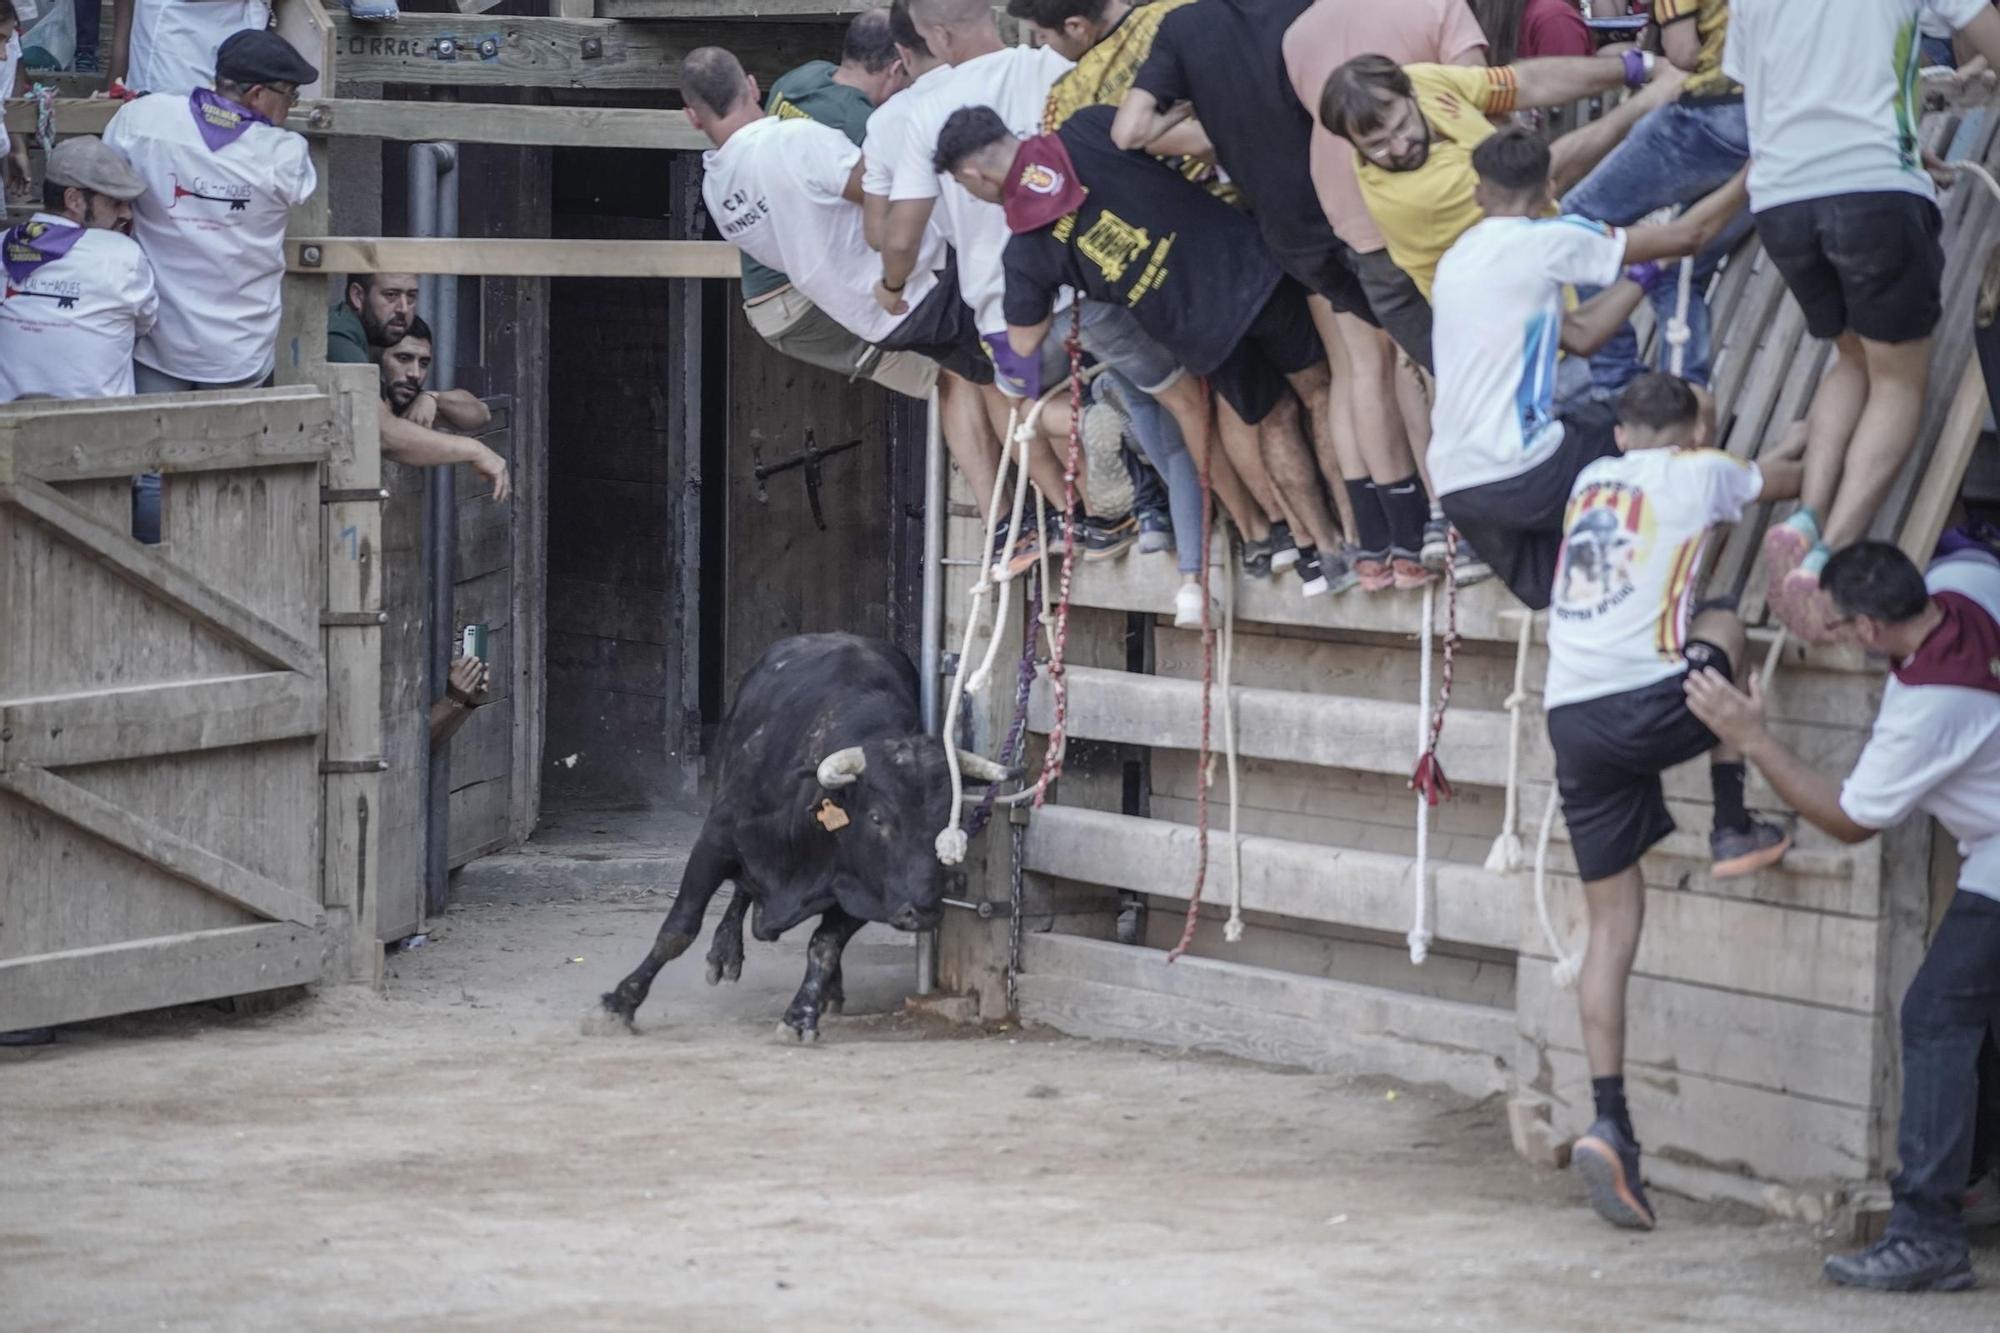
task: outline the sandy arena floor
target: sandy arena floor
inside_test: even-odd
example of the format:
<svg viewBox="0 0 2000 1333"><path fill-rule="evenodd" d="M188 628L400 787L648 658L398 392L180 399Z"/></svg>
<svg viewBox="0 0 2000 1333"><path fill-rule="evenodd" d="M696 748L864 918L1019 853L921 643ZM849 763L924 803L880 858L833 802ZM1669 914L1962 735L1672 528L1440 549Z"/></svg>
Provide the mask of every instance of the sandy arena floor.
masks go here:
<svg viewBox="0 0 2000 1333"><path fill-rule="evenodd" d="M775 948L754 943L739 986L707 989L697 951L664 973L634 1038L581 1038L577 1017L642 954L666 907L654 892L693 824L671 816L641 836L562 817L531 853L474 868L466 896L422 950L393 956L384 993L336 990L259 1017L191 1010L70 1029L54 1047L0 1054L0 1329L952 1329L2000 1329L2000 1253L1990 1242L1976 1257L1990 1288L1965 1295L1897 1298L1833 1291L1817 1277L1823 1243L1809 1231L1667 1197L1658 1234L1613 1233L1582 1208L1574 1180L1530 1170L1511 1154L1500 1109L1402 1089L1015 1031L973 1034L897 1013L911 974L911 949L866 931L847 955L850 1010L815 1048L781 1047L769 1035L799 975L803 933Z"/></svg>

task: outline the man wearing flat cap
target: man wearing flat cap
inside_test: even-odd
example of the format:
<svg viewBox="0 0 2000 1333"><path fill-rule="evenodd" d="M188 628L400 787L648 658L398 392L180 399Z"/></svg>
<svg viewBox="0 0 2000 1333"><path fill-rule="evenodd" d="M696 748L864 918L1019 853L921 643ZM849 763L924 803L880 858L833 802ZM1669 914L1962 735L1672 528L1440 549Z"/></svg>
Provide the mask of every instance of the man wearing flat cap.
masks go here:
<svg viewBox="0 0 2000 1333"><path fill-rule="evenodd" d="M43 210L0 236L0 260L5 266L4 297L0 297L0 402L31 395L64 399L125 396L134 393L133 351L136 338L154 327L157 305L153 271L142 249L129 237L133 201L146 187L127 161L98 137L78 137L57 143L46 162Z"/></svg>
<svg viewBox="0 0 2000 1333"><path fill-rule="evenodd" d="M283 37L249 29L228 37L217 50L215 88L199 88L185 98L156 94L128 103L110 120L104 141L124 154L147 187L133 207L132 233L153 264L159 292L159 321L135 348L135 384L140 394L246 387L264 383L275 367L285 229L290 209L310 198L318 183L304 139L282 128L301 87L319 74Z"/></svg>

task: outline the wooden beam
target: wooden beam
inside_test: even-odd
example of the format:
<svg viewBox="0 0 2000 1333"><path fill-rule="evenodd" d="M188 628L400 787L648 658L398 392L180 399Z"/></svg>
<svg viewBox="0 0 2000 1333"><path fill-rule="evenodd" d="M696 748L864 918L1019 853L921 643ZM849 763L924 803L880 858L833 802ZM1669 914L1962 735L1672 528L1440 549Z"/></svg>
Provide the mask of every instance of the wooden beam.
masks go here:
<svg viewBox="0 0 2000 1333"><path fill-rule="evenodd" d="M318 651L239 602L222 595L202 580L162 558L158 548L142 544L103 523L46 484L32 478L18 476L9 484L0 484L0 505L12 504L107 569L236 646L276 667L317 677L323 666Z"/></svg>
<svg viewBox="0 0 2000 1333"><path fill-rule="evenodd" d="M318 69L320 78L299 88L301 98L325 98L333 95L337 75L334 31L331 21L320 0L276 0L273 9L273 28Z"/></svg>
<svg viewBox="0 0 2000 1333"><path fill-rule="evenodd" d="M851 16L876 6L876 0L596 0L597 17L608 19L635 20L809 20ZM587 6L589 0L555 0L559 3L580 3Z"/></svg>
<svg viewBox="0 0 2000 1333"><path fill-rule="evenodd" d="M324 948L319 932L301 925L286 923L232 927L0 960L0 1031L86 1020L309 983L320 979Z"/></svg>
<svg viewBox="0 0 2000 1333"><path fill-rule="evenodd" d="M309 386L0 405L0 432L11 436L15 467L21 475L52 482L121 477L145 472L180 473L313 464L330 456L337 434L327 397Z"/></svg>
<svg viewBox="0 0 2000 1333"><path fill-rule="evenodd" d="M0 772L0 790L22 799L153 866L266 919L316 926L323 915L319 905L304 895L201 846L46 769L26 765Z"/></svg>
<svg viewBox="0 0 2000 1333"><path fill-rule="evenodd" d="M1967 466L1984 429L1988 403L1982 366L1976 353L1970 357L1948 411L1933 454L1920 480L1897 545L1920 567L1928 564L1963 482Z"/></svg>
<svg viewBox="0 0 2000 1333"><path fill-rule="evenodd" d="M287 264L294 273L371 272L530 277L735 278L740 275L740 254L724 241L622 241L618 240L296 237L286 240Z"/></svg>
<svg viewBox="0 0 2000 1333"><path fill-rule="evenodd" d="M708 45L728 46L752 73L774 74L814 58L836 58L843 27L837 22L705 23L644 24L602 19L406 13L394 24L357 23L344 15L335 18L339 78L346 84L374 82L434 86L516 86L658 90L678 88L679 63L691 50Z"/></svg>
<svg viewBox="0 0 2000 1333"><path fill-rule="evenodd" d="M310 736L320 732L326 707L323 682L291 672L272 672L119 688L97 688L76 693L0 702L0 770L28 764L55 767L178 753Z"/></svg>

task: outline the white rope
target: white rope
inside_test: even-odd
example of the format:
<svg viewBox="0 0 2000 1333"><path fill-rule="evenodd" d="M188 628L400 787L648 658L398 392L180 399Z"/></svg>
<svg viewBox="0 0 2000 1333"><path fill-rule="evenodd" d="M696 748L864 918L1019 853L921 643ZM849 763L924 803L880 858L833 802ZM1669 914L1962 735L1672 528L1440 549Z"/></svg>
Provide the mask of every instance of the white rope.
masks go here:
<svg viewBox="0 0 2000 1333"><path fill-rule="evenodd" d="M1494 873L1511 873L1523 867L1524 855L1519 833L1519 811L1522 719L1527 699L1526 676L1532 641L1533 611L1522 609L1513 687L1504 705L1509 715L1508 757L1503 826L1485 860L1485 869Z"/></svg>
<svg viewBox="0 0 2000 1333"><path fill-rule="evenodd" d="M1222 643L1218 676L1223 702L1223 733L1229 789L1229 851L1232 881L1230 913L1224 928L1224 939L1230 943L1240 942L1244 932L1242 913L1243 884L1239 829L1240 808L1238 758L1235 723L1237 706L1231 683L1232 677L1236 579L1234 546L1225 539Z"/></svg>
<svg viewBox="0 0 2000 1333"><path fill-rule="evenodd" d="M1691 336L1688 315L1691 303L1694 266L1693 255L1682 259L1679 266L1676 314L1669 321L1665 336L1669 345L1669 370L1676 378L1683 374L1686 346Z"/></svg>
<svg viewBox="0 0 2000 1333"><path fill-rule="evenodd" d="M1554 962L1551 979L1561 990L1573 989L1580 974L1584 956L1567 953L1548 910L1546 863L1555 818L1559 808L1559 790L1552 786L1546 810L1541 822L1535 857L1534 872L1535 902L1541 929Z"/></svg>
<svg viewBox="0 0 2000 1333"><path fill-rule="evenodd" d="M1413 926L1406 936L1412 963L1419 966L1425 962L1433 936L1429 924L1429 883L1428 850L1430 814L1428 795L1420 788L1416 794L1417 823ZM1420 759L1428 748L1429 735L1428 726L1432 697L1433 620L1435 607L1435 584L1427 582L1424 589L1422 613L1419 706L1417 710L1417 752Z"/></svg>
<svg viewBox="0 0 2000 1333"><path fill-rule="evenodd" d="M1944 165L1953 169L1955 173L1969 173L1985 187L1996 199L2000 201L2000 183L1987 168L1980 163L1968 160L1947 161Z"/></svg>

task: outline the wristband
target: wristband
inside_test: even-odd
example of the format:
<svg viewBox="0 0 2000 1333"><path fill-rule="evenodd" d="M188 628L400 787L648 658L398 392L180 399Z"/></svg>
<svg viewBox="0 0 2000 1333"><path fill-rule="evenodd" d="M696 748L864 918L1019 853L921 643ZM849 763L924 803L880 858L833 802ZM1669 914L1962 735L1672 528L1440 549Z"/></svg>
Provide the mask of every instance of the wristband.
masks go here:
<svg viewBox="0 0 2000 1333"><path fill-rule="evenodd" d="M907 285L908 280L907 275L905 279L902 283L892 286L886 282L886 279L880 280L880 284L884 290L893 294L899 294L903 292Z"/></svg>
<svg viewBox="0 0 2000 1333"><path fill-rule="evenodd" d="M1627 88L1638 89L1644 87L1651 77L1654 61L1652 54L1635 50L1626 50L1621 56L1624 67L1624 81Z"/></svg>

